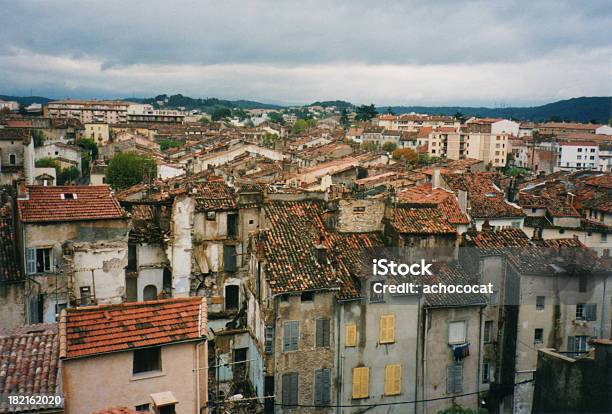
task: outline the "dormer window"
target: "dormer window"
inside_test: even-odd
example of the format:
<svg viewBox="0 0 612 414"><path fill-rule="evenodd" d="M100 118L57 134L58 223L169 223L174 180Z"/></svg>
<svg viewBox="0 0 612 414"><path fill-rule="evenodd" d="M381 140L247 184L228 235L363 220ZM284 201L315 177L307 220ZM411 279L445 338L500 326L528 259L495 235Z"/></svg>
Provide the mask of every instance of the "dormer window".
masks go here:
<svg viewBox="0 0 612 414"><path fill-rule="evenodd" d="M77 194L75 193L63 193L59 196L61 196L61 199L66 200L76 200L77 198Z"/></svg>

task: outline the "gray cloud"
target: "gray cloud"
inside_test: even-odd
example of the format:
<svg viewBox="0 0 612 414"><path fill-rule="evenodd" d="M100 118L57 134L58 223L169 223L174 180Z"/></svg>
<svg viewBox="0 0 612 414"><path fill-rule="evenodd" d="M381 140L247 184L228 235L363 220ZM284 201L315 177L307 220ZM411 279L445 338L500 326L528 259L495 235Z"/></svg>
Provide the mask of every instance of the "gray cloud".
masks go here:
<svg viewBox="0 0 612 414"><path fill-rule="evenodd" d="M574 2L552 1L528 2L390 1L385 2L347 1L177 1L171 2L132 1L56 2L3 2L0 32L0 91L8 91L32 87L46 91L103 94L178 92L201 96L242 97L302 102L321 98L344 98L362 102L399 103L489 103L493 101L532 102L578 95L601 95L610 93L612 37L612 9L607 1Z"/></svg>

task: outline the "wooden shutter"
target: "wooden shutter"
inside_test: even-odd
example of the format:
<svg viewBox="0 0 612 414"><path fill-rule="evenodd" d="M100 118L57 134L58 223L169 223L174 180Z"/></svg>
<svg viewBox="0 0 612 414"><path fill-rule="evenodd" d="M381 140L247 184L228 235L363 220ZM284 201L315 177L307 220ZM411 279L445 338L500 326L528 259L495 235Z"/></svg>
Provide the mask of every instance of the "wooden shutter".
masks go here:
<svg viewBox="0 0 612 414"><path fill-rule="evenodd" d="M282 405L288 407L292 406L297 405L298 401L298 373L287 373L282 375Z"/></svg>
<svg viewBox="0 0 612 414"><path fill-rule="evenodd" d="M597 319L597 315L596 317L597 311L597 304L585 304L585 316L587 321L596 321Z"/></svg>
<svg viewBox="0 0 612 414"><path fill-rule="evenodd" d="M367 398L369 395L369 367L358 367L353 369L352 398Z"/></svg>
<svg viewBox="0 0 612 414"><path fill-rule="evenodd" d="M345 346L349 347L353 347L356 346L357 333L356 326L355 324L347 324L345 327Z"/></svg>
<svg viewBox="0 0 612 414"><path fill-rule="evenodd" d="M397 395L401 393L401 364L394 364L392 365L387 365L385 368L385 386L384 391L385 395Z"/></svg>
<svg viewBox="0 0 612 414"><path fill-rule="evenodd" d="M284 324L283 329L283 350L288 351L297 350L298 348L299 325L299 321L289 321Z"/></svg>
<svg viewBox="0 0 612 414"><path fill-rule="evenodd" d="M395 342L395 314L389 314L387 315L381 315L380 320L379 343L383 344L386 343L391 343Z"/></svg>
<svg viewBox="0 0 612 414"><path fill-rule="evenodd" d="M321 369L315 371L315 388L314 405L328 405L330 402L330 385L331 381L329 369Z"/></svg>
<svg viewBox="0 0 612 414"><path fill-rule="evenodd" d="M567 343L567 351L571 353L576 351L576 344L575 337L573 336L568 336Z"/></svg>
<svg viewBox="0 0 612 414"><path fill-rule="evenodd" d="M26 249L26 273L29 274L35 274L36 272L36 249L34 248L30 248Z"/></svg>
<svg viewBox="0 0 612 414"><path fill-rule="evenodd" d="M273 352L274 332L274 326L272 325L266 325L265 330L265 346L264 344L265 352L266 354L270 354Z"/></svg>
<svg viewBox="0 0 612 414"><path fill-rule="evenodd" d="M463 392L462 377L462 364L456 363L457 364L452 364L447 367L447 393L459 393Z"/></svg>
<svg viewBox="0 0 612 414"><path fill-rule="evenodd" d="M329 347L330 343L330 319L316 319L316 347Z"/></svg>

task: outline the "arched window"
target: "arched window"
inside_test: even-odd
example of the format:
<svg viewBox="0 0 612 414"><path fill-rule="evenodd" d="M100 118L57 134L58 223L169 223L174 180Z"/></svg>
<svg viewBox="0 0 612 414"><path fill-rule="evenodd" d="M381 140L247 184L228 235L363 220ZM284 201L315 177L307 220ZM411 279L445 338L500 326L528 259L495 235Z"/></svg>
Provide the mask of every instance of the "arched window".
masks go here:
<svg viewBox="0 0 612 414"><path fill-rule="evenodd" d="M156 300L157 298L157 289L155 285L146 285L143 291L143 300L147 301L150 300Z"/></svg>

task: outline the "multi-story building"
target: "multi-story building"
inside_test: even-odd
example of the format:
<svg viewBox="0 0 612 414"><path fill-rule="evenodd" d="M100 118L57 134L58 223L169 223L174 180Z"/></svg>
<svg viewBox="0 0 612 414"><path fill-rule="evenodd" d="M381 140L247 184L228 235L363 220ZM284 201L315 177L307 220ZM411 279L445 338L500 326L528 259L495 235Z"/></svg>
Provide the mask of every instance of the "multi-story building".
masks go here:
<svg viewBox="0 0 612 414"><path fill-rule="evenodd" d="M120 123L128 123L128 108L131 104L126 101L98 100L61 100L59 101L53 101L48 103L44 110L44 115L53 118L75 118L80 120L82 124L101 123L111 124Z"/></svg>
<svg viewBox="0 0 612 414"><path fill-rule="evenodd" d="M478 159L495 167L503 167L506 165L508 150L508 141L509 135L505 133L494 134L489 132L469 132L462 130L458 132L455 128L443 127L434 130L429 134L428 145L428 151L430 156L446 158L453 160L468 158Z"/></svg>
<svg viewBox="0 0 612 414"><path fill-rule="evenodd" d="M556 170L575 170L590 169L595 170L599 169L599 146L596 142L588 141L570 141L558 143L558 158Z"/></svg>

